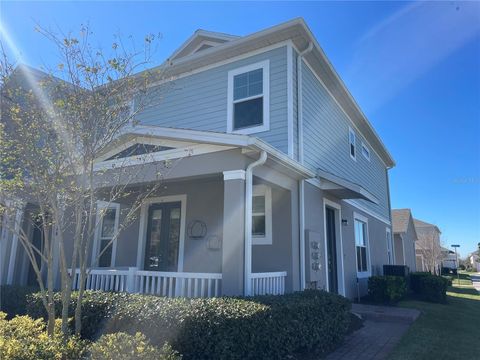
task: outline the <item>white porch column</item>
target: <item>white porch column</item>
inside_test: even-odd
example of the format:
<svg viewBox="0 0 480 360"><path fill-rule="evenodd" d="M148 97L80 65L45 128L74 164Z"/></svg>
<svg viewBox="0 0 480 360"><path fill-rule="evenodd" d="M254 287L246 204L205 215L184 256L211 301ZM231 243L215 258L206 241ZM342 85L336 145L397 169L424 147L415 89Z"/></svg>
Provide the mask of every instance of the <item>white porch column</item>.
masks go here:
<svg viewBox="0 0 480 360"><path fill-rule="evenodd" d="M222 295L243 295L244 289L244 242L245 238L244 234L245 184L245 170L224 171L224 199L223 222L222 268Z"/></svg>
<svg viewBox="0 0 480 360"><path fill-rule="evenodd" d="M14 275L16 259L18 244L18 239L24 211L24 207L22 204L16 211L15 215L13 218L14 221L13 226L12 242L11 247L9 263L7 277L7 284L10 285L13 283L13 279Z"/></svg>

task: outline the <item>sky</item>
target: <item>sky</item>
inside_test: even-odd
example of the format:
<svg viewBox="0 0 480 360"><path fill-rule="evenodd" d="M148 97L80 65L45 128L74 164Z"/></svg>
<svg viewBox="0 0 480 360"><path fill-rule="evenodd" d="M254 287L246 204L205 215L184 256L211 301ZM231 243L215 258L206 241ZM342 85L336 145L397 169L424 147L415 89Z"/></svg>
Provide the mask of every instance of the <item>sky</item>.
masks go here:
<svg viewBox="0 0 480 360"><path fill-rule="evenodd" d="M437 225L442 231L442 245L460 244L460 254L465 255L476 250L480 235L480 2L360 2L62 2L16 2L0 1L0 17L3 43L6 35L17 50L16 56L31 66L54 66L58 62L51 43L34 30L36 25L62 32L78 32L82 24L87 24L94 33L92 40L101 46L109 47L117 33L140 44L146 34L162 34L154 59L159 65L198 28L238 35L246 35L297 17L303 17L338 73L396 161L396 167L389 171L392 208L411 208L415 217Z"/></svg>

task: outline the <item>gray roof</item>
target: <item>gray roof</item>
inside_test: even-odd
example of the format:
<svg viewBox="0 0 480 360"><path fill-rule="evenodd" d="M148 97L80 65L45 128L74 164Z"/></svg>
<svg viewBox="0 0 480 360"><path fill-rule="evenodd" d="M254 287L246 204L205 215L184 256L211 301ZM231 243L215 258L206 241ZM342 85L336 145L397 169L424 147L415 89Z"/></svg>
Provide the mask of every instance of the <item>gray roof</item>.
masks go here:
<svg viewBox="0 0 480 360"><path fill-rule="evenodd" d="M414 220L414 224L416 228L433 228L439 233L441 233L440 229L435 225L430 223L425 222L417 219L412 219Z"/></svg>
<svg viewBox="0 0 480 360"><path fill-rule="evenodd" d="M410 209L392 209L392 222L393 232L396 233L406 233L408 229L409 222L412 216L411 211Z"/></svg>

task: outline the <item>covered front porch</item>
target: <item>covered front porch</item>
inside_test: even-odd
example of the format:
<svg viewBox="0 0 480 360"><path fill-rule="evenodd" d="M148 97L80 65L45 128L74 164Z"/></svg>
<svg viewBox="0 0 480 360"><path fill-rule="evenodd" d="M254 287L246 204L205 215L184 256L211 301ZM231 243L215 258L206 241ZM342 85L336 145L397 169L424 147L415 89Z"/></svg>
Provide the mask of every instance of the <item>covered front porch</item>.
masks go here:
<svg viewBox="0 0 480 360"><path fill-rule="evenodd" d="M111 237L118 229L133 202L128 198L113 202L107 200L97 205L107 207L94 240L85 285L88 290L120 291L174 297L209 297L225 295L237 295L282 294L300 289L300 262L298 184L301 175L270 154L256 150L220 145L211 146L175 160L163 169L161 181L144 165L130 164L127 169L133 174L138 173L138 179L130 180L129 189L133 197L151 181L160 181L161 185L143 204L134 221L121 231L117 239L111 243ZM113 160L106 160L96 165L104 169L97 185L108 194L110 182L119 168L110 166ZM71 270L74 290L79 288L79 270ZM249 165L256 161L264 153L265 161L249 171ZM166 147L169 141L157 140Z"/></svg>

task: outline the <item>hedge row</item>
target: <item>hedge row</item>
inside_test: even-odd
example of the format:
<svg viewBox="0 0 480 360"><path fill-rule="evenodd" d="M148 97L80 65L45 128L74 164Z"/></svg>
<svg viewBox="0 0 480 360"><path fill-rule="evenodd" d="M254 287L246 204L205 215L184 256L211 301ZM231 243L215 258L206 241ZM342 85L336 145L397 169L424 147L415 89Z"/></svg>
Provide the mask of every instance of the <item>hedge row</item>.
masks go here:
<svg viewBox="0 0 480 360"><path fill-rule="evenodd" d="M173 299L141 295L118 293L87 292L82 306L83 326L82 337L93 340L103 333L125 332L131 334L138 332L144 333L152 344L159 346L167 342L187 359L262 359L285 358L293 354L317 351L322 353L333 349L343 338L348 328L350 320L349 314L350 302L343 297L322 291L310 290L281 296L266 296L249 298ZM27 310L32 317L46 316L39 295L34 293L30 298ZM60 296L56 295L55 301L58 313L60 310Z"/></svg>
<svg viewBox="0 0 480 360"><path fill-rule="evenodd" d="M449 280L441 276L433 275L427 272L418 272L410 274L410 284L412 292L421 299L425 301L433 302L438 303L444 303L447 301L447 297L446 293L449 285Z"/></svg>
<svg viewBox="0 0 480 360"><path fill-rule="evenodd" d="M407 285L406 281L404 277L396 276L373 276L368 279L368 293L370 297L374 302L388 304L393 304L399 301L404 298L407 293Z"/></svg>

